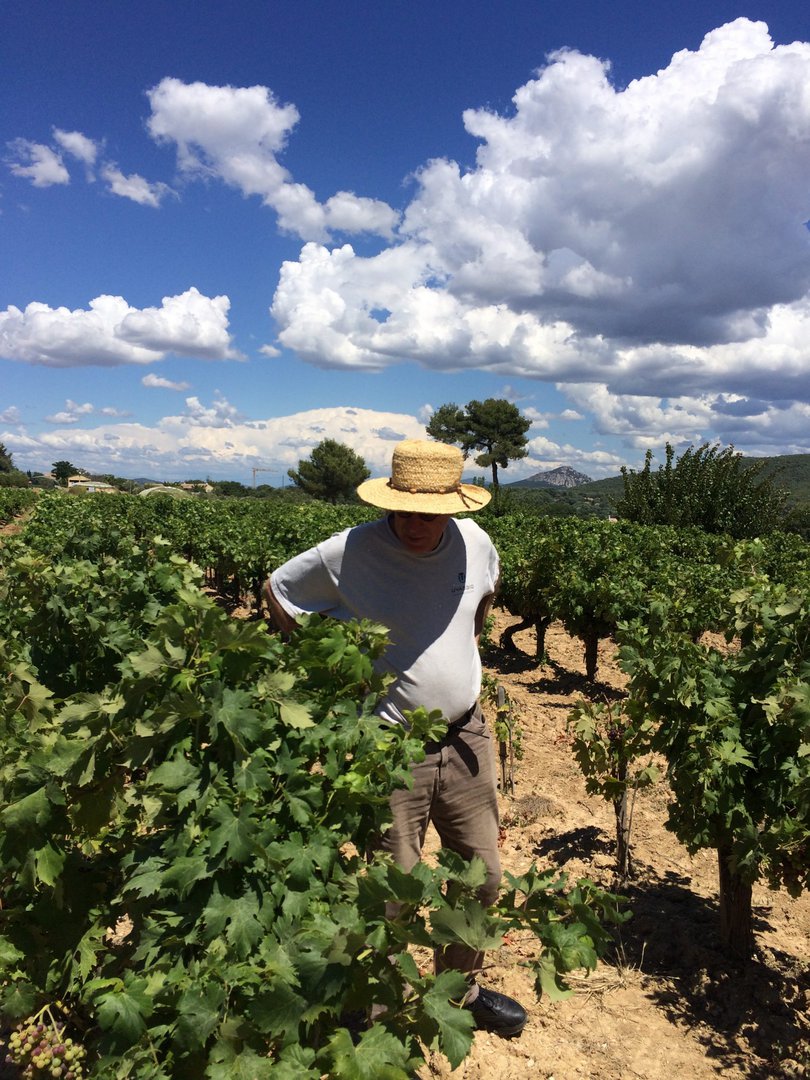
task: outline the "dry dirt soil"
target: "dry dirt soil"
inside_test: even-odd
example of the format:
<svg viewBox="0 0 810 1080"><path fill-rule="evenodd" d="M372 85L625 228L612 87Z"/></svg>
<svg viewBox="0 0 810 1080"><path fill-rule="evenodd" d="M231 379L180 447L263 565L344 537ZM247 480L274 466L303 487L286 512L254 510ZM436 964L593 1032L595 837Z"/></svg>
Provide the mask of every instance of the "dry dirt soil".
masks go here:
<svg viewBox="0 0 810 1080"><path fill-rule="evenodd" d="M810 1076L810 894L794 901L784 892L755 886L754 911L757 951L750 963L736 963L723 954L718 937L716 860L710 851L691 857L664 825L668 793L665 779L636 800L632 839L637 874L623 891L633 918L622 927L616 950L590 976L574 979L574 996L559 1003L535 997L531 975L523 965L533 948L531 940L511 940L492 955L481 982L521 1000L531 1016L522 1036L509 1041L478 1031L471 1054L455 1072L437 1054L417 1073L421 1080L446 1076L458 1080L656 1080ZM555 625L547 635L548 662L537 666L533 631L516 634L517 655L497 646L501 630L515 620L499 614L484 665L506 688L522 727L523 756L515 772L515 795L501 796L504 868L518 874L531 864L564 869L574 879L586 875L605 887L614 886L615 821L611 804L587 794L566 733L566 719L573 704L584 696L620 691L624 682L609 643L601 645L596 687L586 684L581 644Z"/></svg>

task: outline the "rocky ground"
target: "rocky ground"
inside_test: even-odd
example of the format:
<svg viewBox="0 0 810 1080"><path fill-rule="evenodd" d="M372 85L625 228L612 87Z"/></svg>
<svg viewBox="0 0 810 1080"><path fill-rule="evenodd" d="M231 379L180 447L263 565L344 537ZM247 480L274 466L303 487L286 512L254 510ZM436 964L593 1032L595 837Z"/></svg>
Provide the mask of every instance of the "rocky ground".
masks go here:
<svg viewBox="0 0 810 1080"><path fill-rule="evenodd" d="M530 1010L530 1021L519 1039L507 1040L477 1032L472 1053L454 1073L438 1054L419 1073L420 1078L451 1077L455 1080L656 1080L753 1077L759 1080L810 1075L810 895L793 901L786 893L757 886L754 896L757 954L749 964L738 964L723 954L718 938L716 862L711 852L692 857L665 828L667 789L664 781L637 798L633 828L636 875L625 892L633 918L622 928L615 952L591 976L574 979L575 996L558 1004L535 998L530 975L521 963L532 953L531 940L512 940L490 958L491 966L483 982L520 999ZM523 733L523 758L517 766L515 795L502 797L503 867L517 873L532 863L566 870L573 878L588 876L607 887L613 886L615 824L611 805L588 795L565 732L570 707L593 688L586 685L581 645L555 625L546 636L550 663L536 665L532 631L517 635L518 656L493 646L486 655L486 668L504 685L515 707ZM616 693L623 681L607 643L600 653L597 691ZM492 640L512 620L499 614Z"/></svg>

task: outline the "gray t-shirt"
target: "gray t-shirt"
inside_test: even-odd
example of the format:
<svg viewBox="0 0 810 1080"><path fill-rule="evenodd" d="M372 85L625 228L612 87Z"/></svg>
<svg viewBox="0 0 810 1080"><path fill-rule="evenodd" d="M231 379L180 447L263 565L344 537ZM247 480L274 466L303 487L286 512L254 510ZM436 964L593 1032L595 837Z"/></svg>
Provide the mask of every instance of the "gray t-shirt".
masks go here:
<svg viewBox="0 0 810 1080"><path fill-rule="evenodd" d="M364 618L383 624L390 630L391 642L377 668L397 676L377 711L385 720L402 723L404 710L439 708L450 723L464 714L477 699L481 682L481 665L475 637L475 616L482 599L495 591L499 568L497 552L487 534L474 521L450 519L438 547L428 554L413 554L398 540L387 517L346 530L288 561L271 575L271 587L283 609L292 616L315 611L341 619Z"/></svg>

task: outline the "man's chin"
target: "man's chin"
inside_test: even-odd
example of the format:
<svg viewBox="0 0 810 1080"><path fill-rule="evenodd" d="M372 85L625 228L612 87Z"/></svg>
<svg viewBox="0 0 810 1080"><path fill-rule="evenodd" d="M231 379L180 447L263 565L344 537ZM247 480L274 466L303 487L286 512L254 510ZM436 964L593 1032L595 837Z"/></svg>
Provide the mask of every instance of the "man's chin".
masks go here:
<svg viewBox="0 0 810 1080"><path fill-rule="evenodd" d="M403 544L409 552L415 554L425 554L430 550L429 541L423 540L409 541L404 539Z"/></svg>

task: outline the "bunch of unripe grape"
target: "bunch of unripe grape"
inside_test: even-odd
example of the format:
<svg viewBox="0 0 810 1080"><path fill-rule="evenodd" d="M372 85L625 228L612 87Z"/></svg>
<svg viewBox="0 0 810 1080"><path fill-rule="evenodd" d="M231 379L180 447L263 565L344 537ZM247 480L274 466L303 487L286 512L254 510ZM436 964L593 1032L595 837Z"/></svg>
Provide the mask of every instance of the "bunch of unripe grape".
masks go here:
<svg viewBox="0 0 810 1080"><path fill-rule="evenodd" d="M49 1076L59 1080L82 1080L84 1073L82 1064L86 1056L85 1048L70 1038L64 1038L65 1024L57 1022L46 1006L40 1013L18 1024L6 1039L5 1064L18 1066L25 1080L44 1080Z"/></svg>

